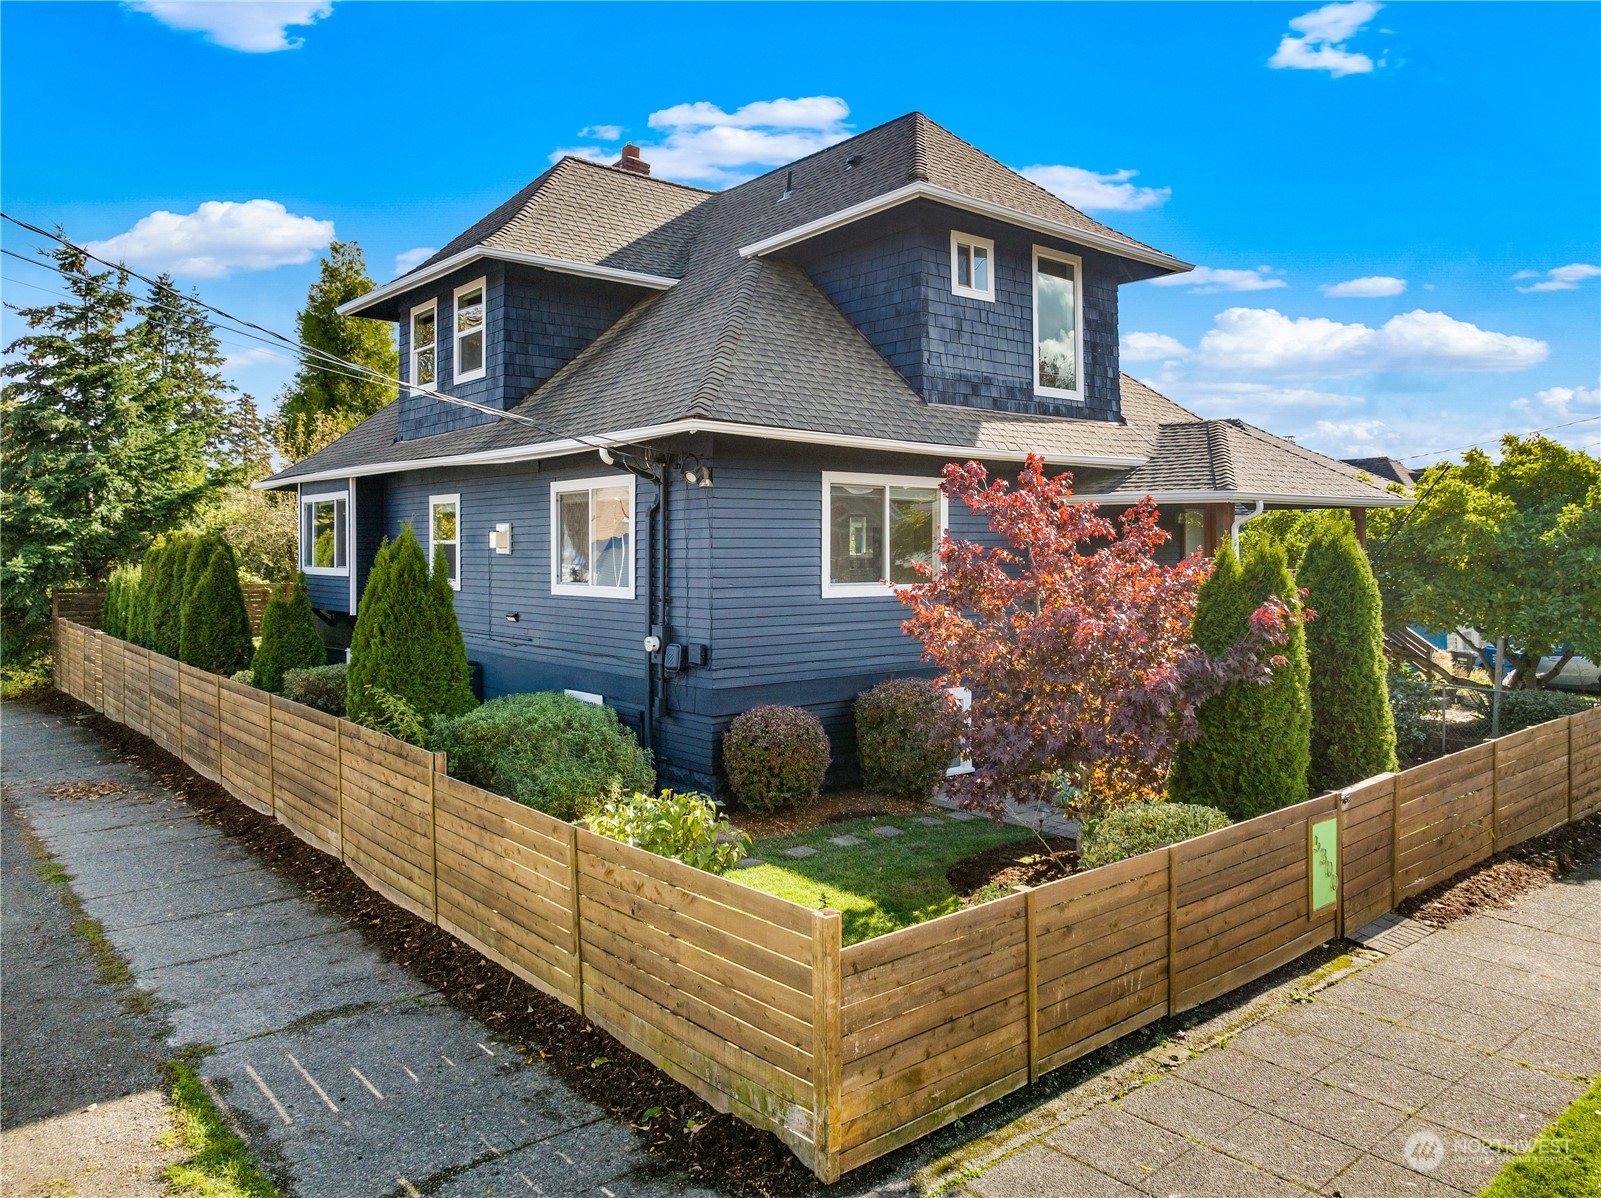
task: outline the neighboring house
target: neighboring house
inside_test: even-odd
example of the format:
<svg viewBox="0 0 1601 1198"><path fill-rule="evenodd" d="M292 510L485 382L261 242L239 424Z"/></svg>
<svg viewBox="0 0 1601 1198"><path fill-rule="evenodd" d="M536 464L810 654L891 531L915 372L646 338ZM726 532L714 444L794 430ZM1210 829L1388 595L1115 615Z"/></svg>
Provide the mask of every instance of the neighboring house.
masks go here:
<svg viewBox="0 0 1601 1198"><path fill-rule="evenodd" d="M1173 536L1168 557L1211 549L1254 505L1363 508L1401 503L1344 465L1235 420L1203 420L1118 371L1118 286L1190 267L1092 220L925 118L912 113L733 189L715 194L652 178L631 145L613 167L566 157L419 267L341 309L398 323L403 379L400 397L332 445L262 484L300 490L303 562L333 645L343 644L378 543L412 523L428 551L444 546L469 657L482 665L484 694L565 688L610 704L654 749L665 780L715 787L722 731L736 714L762 702L805 705L825 721L843 777L853 768L852 698L887 675L928 673L889 584L913 581L913 562L930 560L940 528L978 539L989 531L937 490L944 463L975 458L1011 477L1029 452L1073 473L1080 493L1120 507L1152 493Z"/></svg>
<svg viewBox="0 0 1601 1198"><path fill-rule="evenodd" d="M1406 488L1410 488L1415 485L1415 476L1411 469L1398 460L1388 457L1375 457L1371 458L1343 459L1346 464L1370 476L1382 485L1388 482L1397 483Z"/></svg>

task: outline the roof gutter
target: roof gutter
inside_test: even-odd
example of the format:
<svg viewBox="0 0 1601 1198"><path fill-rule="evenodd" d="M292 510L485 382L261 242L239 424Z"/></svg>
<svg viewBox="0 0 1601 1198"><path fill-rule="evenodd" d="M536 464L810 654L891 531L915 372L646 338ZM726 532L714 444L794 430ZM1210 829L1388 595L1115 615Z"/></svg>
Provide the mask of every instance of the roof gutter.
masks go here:
<svg viewBox="0 0 1601 1198"><path fill-rule="evenodd" d="M926 182L916 182L743 247L738 251L743 257L763 256L832 230L915 200L925 199L1056 237L1178 273L1193 269L1193 265L1167 254L1111 236L1038 217Z"/></svg>
<svg viewBox="0 0 1601 1198"><path fill-rule="evenodd" d="M490 260L531 266L559 273L620 283L655 290L667 290L679 282L675 278L547 257L525 252L476 246L457 253L429 267L412 272L339 306L336 310L342 316L361 315L388 300L436 280L469 263L480 260Z"/></svg>
<svg viewBox="0 0 1601 1198"><path fill-rule="evenodd" d="M274 476L251 484L254 489L271 490L311 483L424 469L513 463L543 459L607 447L617 447L672 435L706 433L748 437L757 439L934 456L952 460L985 459L996 461L1025 461L1031 451L928 443L825 433L712 420L685 420L619 431L470 453L334 468L286 477ZM1145 464L1145 457L1037 453L1047 464L1101 468L1129 468Z"/></svg>
<svg viewBox="0 0 1601 1198"><path fill-rule="evenodd" d="M1122 502L1134 503L1148 496L1161 504L1242 503L1280 504L1293 506L1348 507L1378 508L1410 506L1412 499L1376 490L1374 497L1225 491L1150 492L1115 492L1096 494L1076 494L1074 498L1081 501L1109 504Z"/></svg>

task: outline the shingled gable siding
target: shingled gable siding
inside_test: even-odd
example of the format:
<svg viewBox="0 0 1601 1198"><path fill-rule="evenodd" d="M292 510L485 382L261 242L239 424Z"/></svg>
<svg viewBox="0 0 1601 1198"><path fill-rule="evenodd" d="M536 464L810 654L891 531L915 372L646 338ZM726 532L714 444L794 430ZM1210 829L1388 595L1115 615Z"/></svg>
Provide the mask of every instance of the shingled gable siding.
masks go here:
<svg viewBox="0 0 1601 1198"><path fill-rule="evenodd" d="M481 262L454 273L403 299L399 338L402 378L410 379L410 308L436 299L440 391L499 408L514 405L584 348L641 298L638 289L519 266ZM486 373L485 378L458 385L454 378L454 289L481 277L486 279ZM409 440L485 423L493 417L435 399L402 394L398 437Z"/></svg>
<svg viewBox="0 0 1601 1198"><path fill-rule="evenodd" d="M1108 419L1119 418L1117 262L1108 255L929 204L914 204L865 220L792 251L817 285L921 395L933 402L1026 413ZM1084 404L1033 395L1032 250L1035 244L1076 254L1083 261ZM989 301L952 294L950 278L950 235L953 229L995 240L996 299Z"/></svg>

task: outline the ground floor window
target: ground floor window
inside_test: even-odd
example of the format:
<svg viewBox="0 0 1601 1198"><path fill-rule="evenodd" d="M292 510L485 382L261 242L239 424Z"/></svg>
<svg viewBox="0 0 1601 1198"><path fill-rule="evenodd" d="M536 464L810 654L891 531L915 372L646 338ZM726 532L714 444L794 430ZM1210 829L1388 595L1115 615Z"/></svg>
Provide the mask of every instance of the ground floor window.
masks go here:
<svg viewBox="0 0 1601 1198"><path fill-rule="evenodd" d="M347 495L342 493L301 496L301 568L309 574L344 574L347 570Z"/></svg>
<svg viewBox="0 0 1601 1198"><path fill-rule="evenodd" d="M1205 552L1206 548L1205 540L1206 512L1199 508L1185 508L1183 512L1182 527L1182 545L1183 553L1186 557L1196 552Z"/></svg>
<svg viewBox="0 0 1601 1198"><path fill-rule="evenodd" d="M826 473L823 477L823 563L822 592L825 598L886 593L885 582L893 586L921 581L916 564L933 564L945 521L945 501L937 479Z"/></svg>
<svg viewBox="0 0 1601 1198"><path fill-rule="evenodd" d="M633 599L632 518L634 507L634 478L611 477L555 482L551 489L552 521L552 593Z"/></svg>
<svg viewBox="0 0 1601 1198"><path fill-rule="evenodd" d="M440 554L444 555L447 580L452 588L459 590L461 586L459 556L460 531L459 526L460 504L459 495L430 496L430 569L434 566Z"/></svg>

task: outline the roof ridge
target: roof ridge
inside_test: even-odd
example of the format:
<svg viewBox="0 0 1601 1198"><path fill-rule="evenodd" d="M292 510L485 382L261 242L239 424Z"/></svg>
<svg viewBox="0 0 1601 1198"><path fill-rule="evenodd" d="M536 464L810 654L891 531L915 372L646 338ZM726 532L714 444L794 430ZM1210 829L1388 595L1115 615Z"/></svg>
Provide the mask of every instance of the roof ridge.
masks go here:
<svg viewBox="0 0 1601 1198"><path fill-rule="evenodd" d="M796 159L778 166L771 170L718 192L711 193L720 196L730 196L765 180L797 167L801 164L829 153L902 122L919 118L927 120L920 112L914 111L893 118Z"/></svg>
<svg viewBox="0 0 1601 1198"><path fill-rule="evenodd" d="M667 178L641 174L635 171L623 170L608 164L570 154L562 156L551 170L569 162L602 171L608 172L634 180L681 189L710 197L721 193L712 189L698 187Z"/></svg>
<svg viewBox="0 0 1601 1198"><path fill-rule="evenodd" d="M1218 490L1227 491L1239 490L1228 439L1220 425L1227 422L1208 420L1204 422L1214 484Z"/></svg>
<svg viewBox="0 0 1601 1198"><path fill-rule="evenodd" d="M928 129L935 124L926 115L916 110L912 115L913 121L913 167L909 181L929 182L931 178L929 159L929 143L927 133Z"/></svg>
<svg viewBox="0 0 1601 1198"><path fill-rule="evenodd" d="M1235 426L1240 432L1271 444L1277 448L1290 451L1314 465L1354 479L1365 473L1339 460L1301 446L1291 439L1279 436L1243 421L1239 418L1232 418L1228 421Z"/></svg>
<svg viewBox="0 0 1601 1198"><path fill-rule="evenodd" d="M715 338L713 351L689 404L687 415L704 417L709 415L733 364L734 352L743 333L745 318L754 292L761 263L756 258L741 259L740 271L727 312Z"/></svg>

